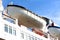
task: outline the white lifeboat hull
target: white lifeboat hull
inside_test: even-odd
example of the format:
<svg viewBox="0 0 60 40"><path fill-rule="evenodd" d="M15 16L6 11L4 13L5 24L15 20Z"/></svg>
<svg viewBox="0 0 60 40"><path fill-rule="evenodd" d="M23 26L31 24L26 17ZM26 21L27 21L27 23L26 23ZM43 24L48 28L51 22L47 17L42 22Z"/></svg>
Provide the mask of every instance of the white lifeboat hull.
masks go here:
<svg viewBox="0 0 60 40"><path fill-rule="evenodd" d="M58 38L59 40L60 38L60 27L54 26L53 27L49 27L48 30L50 34L51 35Z"/></svg>

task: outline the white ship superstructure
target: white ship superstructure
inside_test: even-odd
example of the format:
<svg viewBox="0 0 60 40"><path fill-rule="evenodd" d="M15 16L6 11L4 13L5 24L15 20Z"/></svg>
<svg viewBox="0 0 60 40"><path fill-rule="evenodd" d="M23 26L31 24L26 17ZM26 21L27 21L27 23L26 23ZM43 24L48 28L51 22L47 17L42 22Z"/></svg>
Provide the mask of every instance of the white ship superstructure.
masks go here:
<svg viewBox="0 0 60 40"><path fill-rule="evenodd" d="M52 34L52 33L50 33L51 31L50 31L50 27L48 27L48 29L47 29L47 26L49 26L48 24L50 24L51 25L51 23L49 22L50 20L47 18L39 16L31 11L30 11L27 9L21 6L18 5L13 5L11 4L7 6L7 8L6 9L3 9L3 6L2 6L2 1L0 0L1 4L0 4L1 6L0 6L0 40L58 40L58 38L54 38L54 37L52 37L52 36L50 37L50 34ZM49 31L49 33L46 32ZM48 29L49 29L49 30ZM54 30L54 29L53 30ZM54 32L55 32L55 31ZM50 34L49 34L50 33ZM51 37L52 37L52 38ZM51 38L51 39L50 38Z"/></svg>
<svg viewBox="0 0 60 40"><path fill-rule="evenodd" d="M43 19L37 16L35 14L32 14L32 12L30 12L30 11L25 9L24 7L21 6L18 6L18 5L8 5L7 8L5 10L3 10L3 7L1 2L1 7L0 8L2 9L0 10L0 40L47 40L48 39L35 33L35 32L32 31L32 30L29 30L29 28L35 28L36 27L36 28L39 28L39 29L43 27L45 22ZM40 21L39 19L41 19ZM13 10L11 11L11 10ZM43 22L44 22L44 23ZM43 24L42 24L43 23ZM42 27L41 27L42 26Z"/></svg>

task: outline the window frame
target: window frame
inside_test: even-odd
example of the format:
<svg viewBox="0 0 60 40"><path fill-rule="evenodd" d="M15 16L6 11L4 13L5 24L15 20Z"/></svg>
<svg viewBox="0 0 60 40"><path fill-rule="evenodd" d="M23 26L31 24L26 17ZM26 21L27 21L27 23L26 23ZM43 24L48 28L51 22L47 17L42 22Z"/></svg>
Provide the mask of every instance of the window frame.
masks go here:
<svg viewBox="0 0 60 40"><path fill-rule="evenodd" d="M25 33L21 32L21 36L24 40L24 34Z"/></svg>
<svg viewBox="0 0 60 40"><path fill-rule="evenodd" d="M5 32L6 32L10 31L7 29L9 29L7 24L4 24L4 28Z"/></svg>
<svg viewBox="0 0 60 40"><path fill-rule="evenodd" d="M12 34L12 28L13 27L9 26L9 33Z"/></svg>
<svg viewBox="0 0 60 40"><path fill-rule="evenodd" d="M16 35L16 29L14 27L12 33L13 31L13 35Z"/></svg>

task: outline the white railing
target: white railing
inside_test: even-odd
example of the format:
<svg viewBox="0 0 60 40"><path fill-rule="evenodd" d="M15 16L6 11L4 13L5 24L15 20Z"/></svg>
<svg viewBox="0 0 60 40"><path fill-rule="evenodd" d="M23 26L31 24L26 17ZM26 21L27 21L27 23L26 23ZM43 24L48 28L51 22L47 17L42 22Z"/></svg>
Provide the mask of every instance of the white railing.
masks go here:
<svg viewBox="0 0 60 40"><path fill-rule="evenodd" d="M3 19L15 24L16 23L16 19L13 18L5 14L2 14Z"/></svg>
<svg viewBox="0 0 60 40"><path fill-rule="evenodd" d="M21 34L21 36L24 40L48 40L48 38L45 38L45 37L41 36L29 30L25 27L24 26L21 26L21 29L20 29L21 33L20 34ZM23 28L24 27L24 28ZM25 28L25 29L24 29Z"/></svg>

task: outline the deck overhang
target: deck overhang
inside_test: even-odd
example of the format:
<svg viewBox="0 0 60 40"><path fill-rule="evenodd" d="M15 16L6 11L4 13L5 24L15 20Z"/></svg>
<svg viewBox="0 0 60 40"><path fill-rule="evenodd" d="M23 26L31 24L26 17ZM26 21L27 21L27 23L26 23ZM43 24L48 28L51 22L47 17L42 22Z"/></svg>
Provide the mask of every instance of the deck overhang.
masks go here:
<svg viewBox="0 0 60 40"><path fill-rule="evenodd" d="M30 11L21 6L15 5L8 5L7 9L8 11L8 13L11 17L16 18L18 19L18 23L19 25L23 25L27 27L35 27L41 29L45 26L46 26L46 24L45 20L44 20L36 15Z"/></svg>

